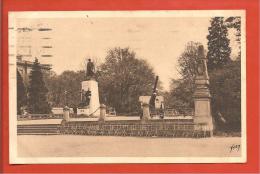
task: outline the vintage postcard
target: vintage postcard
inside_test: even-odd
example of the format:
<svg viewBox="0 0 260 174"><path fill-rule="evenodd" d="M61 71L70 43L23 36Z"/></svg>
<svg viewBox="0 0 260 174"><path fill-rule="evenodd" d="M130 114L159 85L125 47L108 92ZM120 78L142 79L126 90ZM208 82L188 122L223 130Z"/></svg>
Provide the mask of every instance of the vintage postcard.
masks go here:
<svg viewBox="0 0 260 174"><path fill-rule="evenodd" d="M8 12L9 60L9 124L10 164L16 164L79 163L246 163L246 51L245 10L171 10L169 11L46 11Z"/></svg>

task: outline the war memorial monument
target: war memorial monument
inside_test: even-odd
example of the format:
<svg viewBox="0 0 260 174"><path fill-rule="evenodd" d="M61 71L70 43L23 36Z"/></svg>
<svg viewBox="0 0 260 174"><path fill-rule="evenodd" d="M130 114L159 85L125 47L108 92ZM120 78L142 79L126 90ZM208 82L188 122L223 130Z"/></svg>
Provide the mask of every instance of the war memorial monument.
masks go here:
<svg viewBox="0 0 260 174"><path fill-rule="evenodd" d="M162 110L162 103L158 110L155 103L157 95L156 87L158 79L157 75L151 96L141 102L142 111L139 120L120 120L120 118L116 120L106 120L106 107L104 104L100 104L99 100L98 83L95 79L95 67L89 58L87 65L85 80L81 82L81 103L77 110L77 115L83 115L83 117L71 117L70 109L66 106L64 108L62 125L56 127L53 131L58 134L96 135L111 136L147 136L170 137L208 137L212 136L213 129L213 125L210 107L210 101L211 95L208 87L209 83L209 79L207 69L207 60L204 54L204 49L202 45L198 49L198 60L196 78L195 82L196 88L193 96L194 100L194 115L192 115L192 119L172 119L164 118ZM32 134L33 129L30 129L30 126L24 126L20 125L18 128L18 134L24 134L28 133ZM84 120L84 114L86 117L99 118L95 121L90 121L86 118ZM154 118L152 117L157 114L159 119ZM44 131L46 129L39 129Z"/></svg>

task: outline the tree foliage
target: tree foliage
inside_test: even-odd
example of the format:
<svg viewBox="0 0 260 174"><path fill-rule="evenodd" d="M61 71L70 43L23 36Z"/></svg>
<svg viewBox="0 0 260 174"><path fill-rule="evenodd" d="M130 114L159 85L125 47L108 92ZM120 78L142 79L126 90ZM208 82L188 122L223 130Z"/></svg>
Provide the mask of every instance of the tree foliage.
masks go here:
<svg viewBox="0 0 260 174"><path fill-rule="evenodd" d="M105 59L105 63L99 67L100 71L98 77L101 101L102 102L112 107L116 108L117 112L126 113L136 112L140 107L138 100L139 96L144 95L151 95L154 81L155 81L155 75L152 68L150 66L145 60L138 59L135 53L128 48L119 48L110 49Z"/></svg>
<svg viewBox="0 0 260 174"><path fill-rule="evenodd" d="M50 107L48 102L47 101L47 96L48 90L45 85L43 78L43 74L42 74L40 65L38 61L38 59L35 59L32 69L29 76L28 98L28 109L30 113L39 114L45 114L50 112Z"/></svg>
<svg viewBox="0 0 260 174"><path fill-rule="evenodd" d="M237 39L236 39L239 43L241 40L241 17L228 17L225 21L225 25L229 28L235 28L237 32L236 31L236 35Z"/></svg>
<svg viewBox="0 0 260 174"><path fill-rule="evenodd" d="M48 96L48 100L49 100L52 107L63 107L66 105L70 107L74 107L78 106L81 101L81 82L84 81L85 73L84 71L76 71L78 72L70 71L64 71L62 74L58 75L54 74L46 78L46 83L49 90Z"/></svg>
<svg viewBox="0 0 260 174"><path fill-rule="evenodd" d="M211 19L211 25L208 29L209 33L207 37L208 41L208 51L207 55L208 61L208 67L209 71L215 69L220 68L226 64L231 60L230 57L231 49L229 45L228 32L226 25L225 26L223 17L215 17Z"/></svg>
<svg viewBox="0 0 260 174"><path fill-rule="evenodd" d="M226 24L227 28L232 28L236 29L236 41L238 42L239 46L238 59L241 59L241 17L228 17L225 21L225 26Z"/></svg>
<svg viewBox="0 0 260 174"><path fill-rule="evenodd" d="M192 91L194 91L195 85L195 77L197 64L198 58L198 46L201 45L200 43L191 41L187 43L184 51L180 56L178 59L178 71L182 78L182 82Z"/></svg>
<svg viewBox="0 0 260 174"><path fill-rule="evenodd" d="M26 89L24 85L22 77L19 71L17 69L17 114L21 114L21 108L24 106L26 106L27 97L26 93Z"/></svg>
<svg viewBox="0 0 260 174"><path fill-rule="evenodd" d="M212 112L217 130L234 131L240 131L241 127L241 67L241 63L238 59L237 61L232 61L223 67L213 71L209 74L210 78L210 90L212 97L211 104Z"/></svg>
<svg viewBox="0 0 260 174"><path fill-rule="evenodd" d="M189 41L186 45L183 53L179 56L178 61L178 71L181 76L181 80L172 79L171 84L171 89L170 94L171 98L166 96L166 102L164 103L168 103L168 107L179 108L193 108L193 99L192 97L194 92L195 86L195 75L198 57L198 47L201 43Z"/></svg>
<svg viewBox="0 0 260 174"><path fill-rule="evenodd" d="M230 56L231 49L229 46L229 40L227 37L227 28L236 28L237 32L237 40L240 41L241 30L240 29L241 22L240 18L234 17L229 17L224 21L224 17L216 17L211 19L211 25L209 28L209 35L207 36L208 42L208 52L207 56L208 60L208 66L210 82L210 91L212 95L211 106L212 110L212 114L214 118L217 130L235 131L240 130L241 126L241 68L240 70L241 63L239 58L238 61L231 61Z"/></svg>

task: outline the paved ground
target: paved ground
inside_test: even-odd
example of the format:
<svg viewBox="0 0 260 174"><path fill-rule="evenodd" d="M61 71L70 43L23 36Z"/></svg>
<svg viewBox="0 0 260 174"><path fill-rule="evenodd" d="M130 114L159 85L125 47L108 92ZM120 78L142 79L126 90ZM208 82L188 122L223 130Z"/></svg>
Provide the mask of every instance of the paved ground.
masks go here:
<svg viewBox="0 0 260 174"><path fill-rule="evenodd" d="M234 149L231 153L229 148L233 145L240 145L241 140L240 137L218 137L198 139L186 138L178 138L134 137L124 137L102 136L90 136L56 135L18 135L18 156L21 157L95 157L103 156L110 157L108 156L121 157L152 157L150 156L159 157L179 157L183 156L192 157L221 157L225 156L230 157L240 156L240 150Z"/></svg>

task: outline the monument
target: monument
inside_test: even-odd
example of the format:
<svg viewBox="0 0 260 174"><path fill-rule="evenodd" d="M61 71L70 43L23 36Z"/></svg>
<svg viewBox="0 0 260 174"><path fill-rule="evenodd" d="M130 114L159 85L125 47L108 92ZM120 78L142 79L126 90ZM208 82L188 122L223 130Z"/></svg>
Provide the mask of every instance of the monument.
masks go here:
<svg viewBox="0 0 260 174"><path fill-rule="evenodd" d="M212 135L213 127L213 123L212 119L210 101L211 97L209 89L209 78L207 68L207 60L204 54L204 49L202 45L201 44L198 48L198 59L196 75L195 80L195 86L196 86L194 94L195 115L194 116L195 130L201 130L210 132L210 135Z"/></svg>
<svg viewBox="0 0 260 174"><path fill-rule="evenodd" d="M95 78L95 68L94 63L90 60L92 59L88 59L88 61L86 69L85 81L82 81L81 84L82 87L80 88L82 89L81 94L81 103L82 103L81 107L77 109L77 112L79 115L84 114L82 115L95 116L99 116L100 112L99 91L98 93L98 83Z"/></svg>

